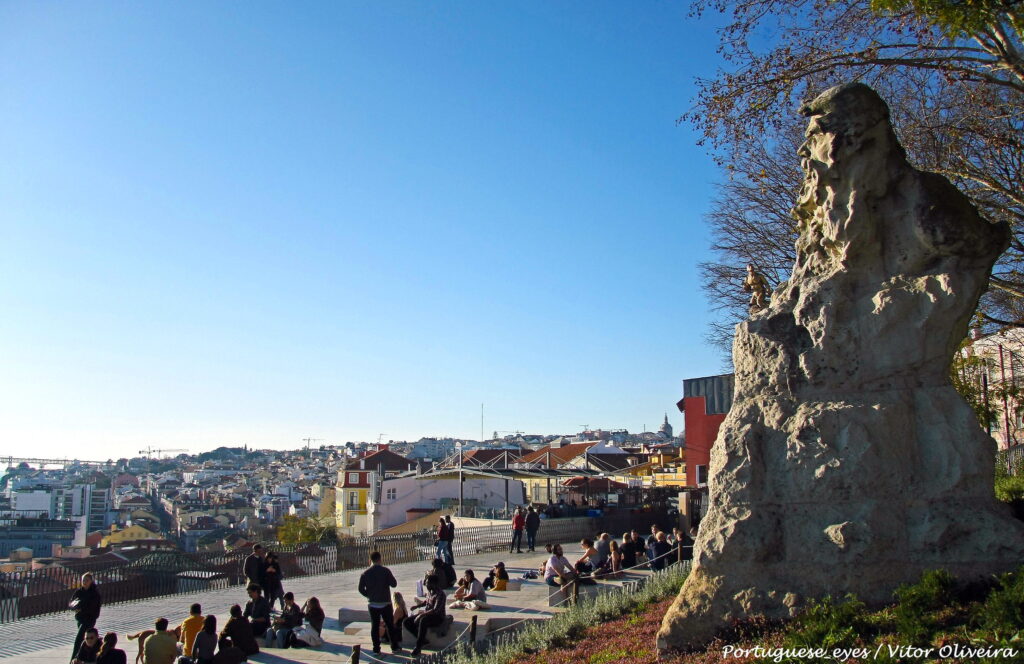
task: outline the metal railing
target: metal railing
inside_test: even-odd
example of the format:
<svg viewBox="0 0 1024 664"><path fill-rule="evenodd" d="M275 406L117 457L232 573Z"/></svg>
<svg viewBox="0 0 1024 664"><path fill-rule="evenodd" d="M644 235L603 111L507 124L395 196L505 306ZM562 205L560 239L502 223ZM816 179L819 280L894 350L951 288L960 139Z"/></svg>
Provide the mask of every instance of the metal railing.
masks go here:
<svg viewBox="0 0 1024 664"><path fill-rule="evenodd" d="M83 572L92 572L106 604L226 587L245 583L242 564L252 548L246 547L237 550L189 553L178 551L152 551L130 562L113 560L77 559L62 560L55 566L26 572L0 573L0 623L46 614L66 611ZM271 543L264 545L278 554L284 579L365 567L372 551L380 551L387 565L428 560L436 556L433 532L424 531L419 533L355 538L343 537L336 541L287 546ZM537 546L576 541L606 531L616 536L633 527L646 531L653 522L666 527L669 523L665 515L619 510L597 517L542 519L536 540ZM509 524L456 529L453 552L457 557L510 547L512 530Z"/></svg>

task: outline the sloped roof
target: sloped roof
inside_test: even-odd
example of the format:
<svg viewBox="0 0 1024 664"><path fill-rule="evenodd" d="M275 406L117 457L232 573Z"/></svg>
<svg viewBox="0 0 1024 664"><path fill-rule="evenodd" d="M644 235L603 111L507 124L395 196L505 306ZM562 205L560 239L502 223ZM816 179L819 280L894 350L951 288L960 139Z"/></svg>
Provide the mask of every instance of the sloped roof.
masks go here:
<svg viewBox="0 0 1024 664"><path fill-rule="evenodd" d="M126 566L131 570L156 572L173 573L204 571L216 572L217 570L206 563L194 559L179 551L168 550L170 551L152 551Z"/></svg>
<svg viewBox="0 0 1024 664"><path fill-rule="evenodd" d="M581 455L588 449L596 444L596 441L587 441L587 442L568 444L552 449L550 445L544 447L521 457L520 461L524 463L535 463L540 462L546 467L558 467Z"/></svg>
<svg viewBox="0 0 1024 664"><path fill-rule="evenodd" d="M615 481L608 478L576 477L563 480L562 485L569 488L587 488L591 491L597 492L624 489L628 488L627 484Z"/></svg>
<svg viewBox="0 0 1024 664"><path fill-rule="evenodd" d="M515 463L523 453L523 449L476 449L462 452L463 464L485 465L489 464L496 460L501 459L503 455L508 454L509 463Z"/></svg>
<svg viewBox="0 0 1024 664"><path fill-rule="evenodd" d="M357 470L361 469L370 470L376 470L379 464L384 470L397 471L401 471L408 470L412 462L408 459L387 449L370 453L364 456L349 462L346 467L346 470Z"/></svg>

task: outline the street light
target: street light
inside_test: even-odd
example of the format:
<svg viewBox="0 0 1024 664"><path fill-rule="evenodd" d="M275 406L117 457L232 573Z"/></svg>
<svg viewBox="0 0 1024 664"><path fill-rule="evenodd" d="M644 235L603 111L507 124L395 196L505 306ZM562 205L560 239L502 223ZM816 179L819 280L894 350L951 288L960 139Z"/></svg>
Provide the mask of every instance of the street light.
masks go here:
<svg viewBox="0 0 1024 664"><path fill-rule="evenodd" d="M459 509L458 514L461 518L463 515L463 479L464 481L463 472L463 456L461 451L463 446L463 442L459 441L455 443L456 451L458 456L459 478Z"/></svg>

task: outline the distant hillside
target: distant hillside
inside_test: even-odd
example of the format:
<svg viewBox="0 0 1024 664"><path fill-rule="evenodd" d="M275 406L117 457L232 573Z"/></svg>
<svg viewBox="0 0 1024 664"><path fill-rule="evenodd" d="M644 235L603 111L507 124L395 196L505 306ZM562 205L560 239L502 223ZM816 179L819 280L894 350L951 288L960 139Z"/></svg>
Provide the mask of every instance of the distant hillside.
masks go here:
<svg viewBox="0 0 1024 664"><path fill-rule="evenodd" d="M251 451L247 452L245 448L222 446L210 451L204 452L195 456L198 462L211 461L220 461L233 460L243 458L251 458L259 456L259 452Z"/></svg>

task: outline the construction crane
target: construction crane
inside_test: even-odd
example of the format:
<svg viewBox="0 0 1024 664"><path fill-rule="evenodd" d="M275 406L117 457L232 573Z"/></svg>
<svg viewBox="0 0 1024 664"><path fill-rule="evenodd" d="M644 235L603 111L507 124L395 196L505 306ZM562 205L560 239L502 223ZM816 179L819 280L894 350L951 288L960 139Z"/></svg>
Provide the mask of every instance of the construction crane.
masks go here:
<svg viewBox="0 0 1024 664"><path fill-rule="evenodd" d="M302 439L306 444L306 450L309 451L311 443L316 442L321 442L325 439L307 437L307 438Z"/></svg>
<svg viewBox="0 0 1024 664"><path fill-rule="evenodd" d="M168 454L172 453L176 454L189 452L185 449L155 449L150 446L145 449L139 451L139 455L144 455L150 461L154 452L157 454L159 459L161 454Z"/></svg>
<svg viewBox="0 0 1024 664"><path fill-rule="evenodd" d="M388 434L383 433L379 433L378 436L377 443L378 447L381 443L382 437Z"/></svg>

